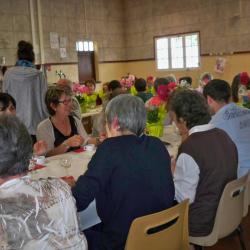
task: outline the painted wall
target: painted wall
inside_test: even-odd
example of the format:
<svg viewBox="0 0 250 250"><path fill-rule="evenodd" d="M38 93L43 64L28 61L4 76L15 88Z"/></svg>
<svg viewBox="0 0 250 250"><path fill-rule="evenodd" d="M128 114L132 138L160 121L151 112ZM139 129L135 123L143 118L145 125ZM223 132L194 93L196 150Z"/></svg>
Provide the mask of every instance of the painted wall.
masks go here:
<svg viewBox="0 0 250 250"><path fill-rule="evenodd" d="M50 66L50 70L47 69L46 71L47 79L49 84L55 83L59 80L59 76L56 74L56 70L58 72L62 71L61 72L65 74L66 78L72 81L73 82L78 82L78 65L76 64L71 64L69 65L65 64L63 65L52 65Z"/></svg>
<svg viewBox="0 0 250 250"><path fill-rule="evenodd" d="M240 72L245 71L249 72L250 68L250 53L241 54L227 55L223 56L226 60L225 70L223 74L219 74L214 72L215 63L217 56L201 56L201 68L193 70L171 71L160 71L156 69L156 65L154 60L145 61L141 61L121 63L107 63L99 64L100 75L100 79L104 81L109 81L113 79L120 79L124 75L128 73L134 74L136 76L145 78L149 75L157 76L158 77L162 76L166 76L170 74L174 74L178 78L182 76L191 76L193 80L193 86L196 87L201 74L204 72L211 72L215 78L223 79L231 83L234 76Z"/></svg>

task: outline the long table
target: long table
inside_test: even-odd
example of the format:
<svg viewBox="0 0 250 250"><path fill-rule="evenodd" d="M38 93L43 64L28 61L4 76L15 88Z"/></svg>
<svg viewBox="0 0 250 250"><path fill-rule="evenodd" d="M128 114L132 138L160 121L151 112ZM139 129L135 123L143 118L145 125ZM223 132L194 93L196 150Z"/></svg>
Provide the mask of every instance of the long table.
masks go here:
<svg viewBox="0 0 250 250"><path fill-rule="evenodd" d="M46 158L45 163L46 167L30 172L31 177L34 179L45 178L50 177L54 177L73 176L75 180L87 170L87 166L91 158L95 151L90 152L88 151L84 151L79 153L71 152L51 157ZM167 148L171 156L175 157L177 153L178 147L180 143L180 137L176 130L174 126L171 125L164 128L164 134L161 139L166 142L170 143ZM100 222L100 220L97 214L95 205L95 201L90 204L90 205L87 209L80 213L79 212L80 218L80 226L82 230ZM66 158L71 158L71 166L68 168L62 167L60 161Z"/></svg>

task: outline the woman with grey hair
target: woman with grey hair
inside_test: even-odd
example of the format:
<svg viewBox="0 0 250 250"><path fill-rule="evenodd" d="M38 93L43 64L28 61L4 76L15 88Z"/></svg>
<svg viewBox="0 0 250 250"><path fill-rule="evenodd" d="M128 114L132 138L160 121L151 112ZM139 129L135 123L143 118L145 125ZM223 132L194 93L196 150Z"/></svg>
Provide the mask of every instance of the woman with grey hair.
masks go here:
<svg viewBox="0 0 250 250"><path fill-rule="evenodd" d="M84 232L88 240L89 249L113 249L120 250L124 249L127 236L131 223L137 217L160 211L172 206L174 197L174 187L171 173L170 162L170 156L164 145L158 138L147 136L143 133L146 125L146 111L143 101L138 97L127 94L123 94L116 97L109 102L105 110L106 122L106 126L108 138L99 146L88 165L88 169L84 175L80 176L72 190L74 196L76 200L78 211L84 210L94 198L96 201L98 214L102 222L99 230L89 229Z"/></svg>
<svg viewBox="0 0 250 250"><path fill-rule="evenodd" d="M205 98L199 92L186 89L182 89L174 92L170 98L169 109L172 111L173 119L182 136L186 137L179 147L174 172L175 191L176 200L180 202L188 198L190 203L189 212L189 235L196 237L209 235L213 229L216 212L220 199L221 195L226 184L230 181L237 178L237 168L238 162L237 149L234 143L224 131L215 127L209 123L211 118Z"/></svg>
<svg viewBox="0 0 250 250"><path fill-rule="evenodd" d="M31 139L24 125L14 115L1 115L0 118L0 213L0 249L40 249L53 250L58 249L83 250L87 250L87 243L84 235L79 232L74 198L72 196L69 186L62 180L53 178L45 179L33 180L27 175L28 171L29 162L32 152L32 146Z"/></svg>

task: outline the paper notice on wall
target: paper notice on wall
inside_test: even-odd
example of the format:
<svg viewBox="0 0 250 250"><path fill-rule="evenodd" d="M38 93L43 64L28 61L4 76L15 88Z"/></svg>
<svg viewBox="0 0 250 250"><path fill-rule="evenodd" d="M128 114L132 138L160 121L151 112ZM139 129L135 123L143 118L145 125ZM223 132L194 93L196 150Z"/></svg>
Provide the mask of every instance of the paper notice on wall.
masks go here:
<svg viewBox="0 0 250 250"><path fill-rule="evenodd" d="M67 42L67 37L60 37L60 48L66 48Z"/></svg>
<svg viewBox="0 0 250 250"><path fill-rule="evenodd" d="M62 58L66 58L67 57L66 48L60 48L60 57Z"/></svg>
<svg viewBox="0 0 250 250"><path fill-rule="evenodd" d="M50 32L50 45L52 49L59 49L59 40L58 33L52 32Z"/></svg>

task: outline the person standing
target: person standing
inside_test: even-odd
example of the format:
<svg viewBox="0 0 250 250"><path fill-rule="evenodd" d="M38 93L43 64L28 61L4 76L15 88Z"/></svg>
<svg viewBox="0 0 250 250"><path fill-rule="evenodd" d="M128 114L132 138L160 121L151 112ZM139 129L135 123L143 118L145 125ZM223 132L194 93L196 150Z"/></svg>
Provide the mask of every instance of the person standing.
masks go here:
<svg viewBox="0 0 250 250"><path fill-rule="evenodd" d="M16 101L16 115L25 125L34 143L36 140L36 129L38 124L48 116L45 105L44 98L47 88L47 84L42 72L36 69L34 63L35 57L32 44L28 42L24 41L19 41L18 46L17 57L18 59L14 67L8 69L4 76L3 83L3 91L11 95Z"/></svg>

